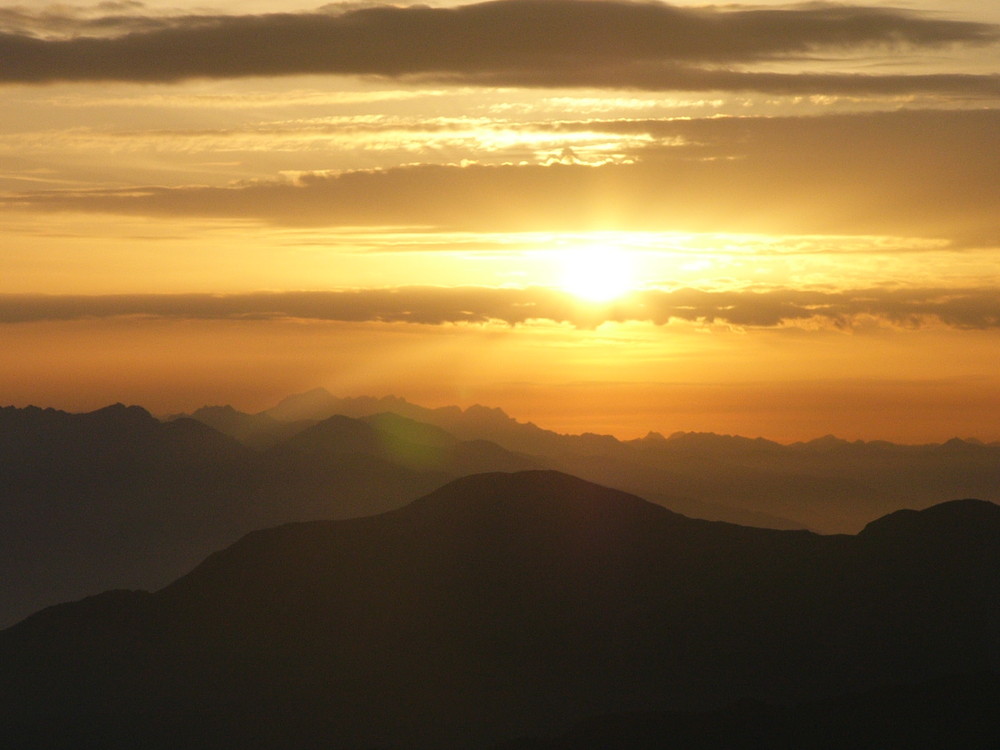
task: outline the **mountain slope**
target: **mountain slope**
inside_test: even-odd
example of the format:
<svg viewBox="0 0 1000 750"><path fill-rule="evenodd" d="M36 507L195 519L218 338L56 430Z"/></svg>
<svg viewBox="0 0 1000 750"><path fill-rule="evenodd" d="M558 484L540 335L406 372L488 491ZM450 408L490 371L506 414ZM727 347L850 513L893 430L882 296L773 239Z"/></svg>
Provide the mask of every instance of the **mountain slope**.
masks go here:
<svg viewBox="0 0 1000 750"><path fill-rule="evenodd" d="M289 422L277 420L264 413L248 414L238 411L230 406L204 406L192 413L190 417L236 439L250 447L261 450L286 440L309 426L313 421L299 422ZM172 421L186 415L175 415L165 420Z"/></svg>
<svg viewBox="0 0 1000 750"><path fill-rule="evenodd" d="M50 409L0 409L0 565L0 628L42 607L116 587L157 588L189 570L205 556L254 529L287 522L368 515L399 507L456 477L473 472L535 468L536 462L484 441L462 442L439 428L385 413L359 420L339 416L294 430L294 434L266 451L254 451L195 418L178 418L161 423L140 407L117 404L88 414L72 414ZM198 410L223 427L246 428L246 420L232 409ZM250 420L277 435L281 424L263 417Z"/></svg>
<svg viewBox="0 0 1000 750"><path fill-rule="evenodd" d="M1000 507L965 500L927 511L934 523L890 519L855 537L753 529L684 518L640 499L555 472L537 471L462 478L405 507L376 517L289 525L252 533L156 594L118 593L45 611L0 634L0 699L24 746L48 749L98 737L103 747L411 747L482 747L508 739L556 733L589 716L626 711L721 707L736 699L791 700L818 699L868 687L1000 667ZM937 525L949 527L946 544L935 542Z"/></svg>
<svg viewBox="0 0 1000 750"><path fill-rule="evenodd" d="M254 492L266 509L268 523L275 524L296 520L337 519L375 514L399 507L459 476L488 471L514 471L535 468L536 464L530 458L511 453L492 443L460 441L441 429L392 414L383 413L359 419L336 415L315 424L261 454L255 463Z"/></svg>
<svg viewBox="0 0 1000 750"><path fill-rule="evenodd" d="M44 606L113 587L163 585L191 567L208 552L230 543L261 523L246 507L247 481L252 452L235 441L191 419L162 424L141 408L118 405L85 414L36 409L0 409L0 550L0 580L4 581L0 605L0 623L7 624Z"/></svg>

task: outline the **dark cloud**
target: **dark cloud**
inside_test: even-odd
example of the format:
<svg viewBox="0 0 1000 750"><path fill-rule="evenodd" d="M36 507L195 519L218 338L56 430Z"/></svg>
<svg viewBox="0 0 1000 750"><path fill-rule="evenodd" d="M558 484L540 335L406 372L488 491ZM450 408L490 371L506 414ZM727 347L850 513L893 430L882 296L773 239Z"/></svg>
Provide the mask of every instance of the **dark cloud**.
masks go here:
<svg viewBox="0 0 1000 750"><path fill-rule="evenodd" d="M580 304L567 294L543 289L501 289L481 287L405 287L322 292L259 293L223 295L207 294L123 295L0 295L0 322L9 323L123 316L146 316L203 319L260 319L293 318L348 322L405 322L435 324L454 322L479 323L498 319L513 324L536 318L563 320L578 317L572 312Z"/></svg>
<svg viewBox="0 0 1000 750"><path fill-rule="evenodd" d="M566 292L546 288L422 287L340 291L232 294L118 295L90 296L0 295L0 323L136 316L194 319L299 319L347 322L376 322L430 324L499 322L514 325L534 320L558 322L588 328L607 322L651 322L660 326L673 320L760 328L811 322L845 328L873 320L913 329L934 322L958 329L1000 329L1000 289L871 289L836 291L779 289L762 291L711 291L689 288L639 291L612 303L598 305L582 302Z"/></svg>
<svg viewBox="0 0 1000 750"><path fill-rule="evenodd" d="M995 25L947 20L894 9L816 4L788 8L678 7L660 3L613 0L496 0L489 2L446 8L388 6L352 8L339 12L229 16L187 16L145 19L131 14L81 21L81 34L53 38L41 36L25 19L0 36L0 81L23 82L112 80L173 81L194 77L273 76L318 73L422 78L485 85L640 87L654 89L748 89L770 91L848 91L878 93L918 90L997 94L1000 90L996 76L795 76L720 70L713 67L752 63L860 48L994 43L999 39ZM52 21L55 31L66 26Z"/></svg>
<svg viewBox="0 0 1000 750"><path fill-rule="evenodd" d="M665 142L683 142L637 152L638 163L593 167L576 164L473 166L424 165L337 174L307 174L295 182L262 182L239 186L33 192L7 196L0 205L38 210L79 210L143 215L253 218L283 224L343 226L418 226L475 231L586 231L599 229L874 235L944 238L956 243L1000 245L1000 221L995 200L1000 193L1000 154L996 147L1000 110L883 113L805 118L737 118L663 122L601 123L600 127L651 133Z"/></svg>

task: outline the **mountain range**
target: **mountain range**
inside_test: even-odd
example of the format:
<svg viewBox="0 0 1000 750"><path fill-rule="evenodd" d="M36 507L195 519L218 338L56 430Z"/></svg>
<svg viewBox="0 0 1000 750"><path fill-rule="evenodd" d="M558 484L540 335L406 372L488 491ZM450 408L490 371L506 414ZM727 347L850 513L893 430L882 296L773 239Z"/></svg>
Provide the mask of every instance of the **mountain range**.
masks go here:
<svg viewBox="0 0 1000 750"><path fill-rule="evenodd" d="M42 611L0 633L0 699L6 738L17 748L360 748L635 747L671 746L698 747L905 747L913 727L887 727L886 710L946 737L950 720L954 738L979 739L947 746L990 747L1000 734L996 700L995 672L1000 668L1000 506L980 500L954 500L922 510L900 510L871 522L857 535L821 535L806 531L753 528L684 517L638 497L550 470L463 476L402 507L362 518L293 523L251 532L155 593L119 590ZM802 742L812 716L818 733L836 714L855 717L839 729L841 742ZM949 693L972 696L965 711L920 702Z"/></svg>
<svg viewBox="0 0 1000 750"><path fill-rule="evenodd" d="M254 529L292 521L343 518L373 514L402 505L459 476L477 472L536 468L536 463L485 441L459 441L438 428L386 413L359 420L338 416L301 426L280 443L263 450L253 449L195 419L158 420L140 407L116 405L83 415L33 407L0 409L0 573L0 628L45 606L114 588L158 588L190 569L204 557Z"/></svg>
<svg viewBox="0 0 1000 750"><path fill-rule="evenodd" d="M424 408L397 397L337 398L321 388L289 397L261 414L243 414L230 407L209 407L189 415L258 448L310 424L337 415L361 418L376 414L393 413L421 423L439 427L461 440L487 440L518 454L531 456L537 465L562 471L636 494L692 517L774 528L806 528L823 533L856 533L871 520L901 508L922 508L956 497L976 497L1000 502L1000 445L956 438L940 444L900 445L884 441L846 441L827 435L814 440L786 445L764 439L706 433L675 433L666 437L654 432L641 439L619 440L606 434L563 435L511 418L500 409L481 406Z"/></svg>
<svg viewBox="0 0 1000 750"><path fill-rule="evenodd" d="M228 406L214 406L160 420L140 407L116 405L83 415L33 407L0 409L0 575L6 584L0 592L0 628L49 605L116 588L156 589L188 571L203 558L253 530L290 522L367 516L397 508L461 476L483 472L555 469L634 494L688 516L758 527L855 534L871 520L901 508L921 508L960 496L1000 501L1000 446L957 440L938 445L915 446L841 441L831 437L790 445L740 437L686 433L622 441L606 435L561 435L511 418L501 410L479 406L427 409L395 397L342 399L318 389L290 397L265 412L246 414Z"/></svg>

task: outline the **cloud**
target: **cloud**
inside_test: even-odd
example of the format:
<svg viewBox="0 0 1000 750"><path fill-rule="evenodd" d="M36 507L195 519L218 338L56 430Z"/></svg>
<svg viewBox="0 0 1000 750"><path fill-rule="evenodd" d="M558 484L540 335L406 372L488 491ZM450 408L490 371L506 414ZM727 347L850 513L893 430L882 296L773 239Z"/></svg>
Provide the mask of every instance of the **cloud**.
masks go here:
<svg viewBox="0 0 1000 750"><path fill-rule="evenodd" d="M256 182L228 187L156 187L104 190L24 192L0 200L5 209L106 212L132 215L249 218L286 225L424 227L464 231L591 231L600 229L798 234L879 235L934 238L981 246L1000 245L1000 227L995 198L1000 192L1000 175L995 138L1000 129L1000 110L917 111L801 118L726 118L668 122L607 123L605 127L653 133L665 146L634 151L635 163L588 166L577 164L421 165L379 170L303 174L294 180Z"/></svg>
<svg viewBox="0 0 1000 750"><path fill-rule="evenodd" d="M443 117L425 118L390 115L332 115L323 117L261 122L226 129L126 130L105 131L81 128L62 131L37 131L0 134L0 152L23 155L35 153L52 154L57 148L64 154L73 151L113 154L141 151L186 154L227 152L225 159L238 154L281 155L288 172L287 153L298 152L313 156L320 150L333 159L338 150L349 150L350 154L394 155L383 162L412 161L419 156L434 157L463 154L496 163L527 159L542 161L558 157L569 146L577 162L599 163L615 159L641 141L649 141L649 136L622 133L615 137L598 123L571 130L544 123L515 123L478 117ZM302 166L316 162L314 158L302 161Z"/></svg>
<svg viewBox="0 0 1000 750"><path fill-rule="evenodd" d="M414 286L397 288L285 293L120 295L0 295L0 324L126 316L149 316L165 318L254 320L292 318L318 321L404 323L432 325L499 322L514 325L538 320L591 328L607 322L650 322L660 326L672 321L763 328L791 325L828 326L845 329L874 321L912 329L936 323L958 329L1000 329L1000 288L949 289L867 289L835 291L785 289L716 291L689 288L638 291L617 301L601 305L585 303L563 291L538 287L518 288Z"/></svg>
<svg viewBox="0 0 1000 750"><path fill-rule="evenodd" d="M53 39L62 39L85 35L101 38L112 38L131 33L146 33L168 27L189 24L194 20L191 16L172 16L167 12L151 9L143 3L126 0L122 2L100 2L90 7L72 6L64 4L54 4L35 9L20 5L0 7L0 32L12 35Z"/></svg>
<svg viewBox="0 0 1000 750"><path fill-rule="evenodd" d="M614 67L592 68L582 67L572 72L544 69L509 71L492 71L476 74L429 75L422 78L428 82L501 87L517 86L530 88L565 87L626 88L649 91L712 91L753 92L777 95L795 95L892 96L908 94L947 95L993 98L1000 96L1000 75L947 74L895 75L754 72L708 69L661 63L638 63Z"/></svg>
<svg viewBox="0 0 1000 750"><path fill-rule="evenodd" d="M0 35L0 82L41 83L51 81L175 81L196 77L220 78L324 73L438 81L478 85L579 86L688 90L729 89L780 92L878 93L916 91L999 94L998 76L952 75L796 75L729 70L729 66L852 51L995 43L1000 37L996 25L945 20L896 9L815 4L781 8L725 6L695 8L619 0L497 0L455 7L399 6L353 7L335 12L159 17L118 14L81 21L76 34L67 34L65 17L9 19Z"/></svg>

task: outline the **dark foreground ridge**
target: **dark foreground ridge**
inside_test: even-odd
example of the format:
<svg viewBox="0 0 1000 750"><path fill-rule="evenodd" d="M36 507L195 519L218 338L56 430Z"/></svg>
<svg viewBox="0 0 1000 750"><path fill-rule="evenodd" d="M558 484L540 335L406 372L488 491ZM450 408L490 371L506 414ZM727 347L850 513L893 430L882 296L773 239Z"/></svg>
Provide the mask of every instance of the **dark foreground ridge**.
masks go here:
<svg viewBox="0 0 1000 750"><path fill-rule="evenodd" d="M970 500L889 516L856 536L821 536L802 531L775 531L688 519L635 497L552 471L476 475L457 480L406 507L371 518L291 524L251 533L157 593L115 592L46 610L0 634L0 703L11 746L37 748L481 748L522 738L559 736L593 717L741 709L776 722L774 706L835 701L837 696L998 669L1000 652L1000 506Z"/></svg>
<svg viewBox="0 0 1000 750"><path fill-rule="evenodd" d="M1000 723L997 713L1000 702L1000 678L996 674L984 673L942 678L914 685L884 687L832 699L791 705L773 705L748 700L718 710L678 712L639 712L600 717L583 722L557 737L527 738L500 745L494 750L663 750L668 747L689 750L730 750L772 748L809 748L813 750L885 750L889 748L960 748L964 750L994 750L1000 743Z"/></svg>

